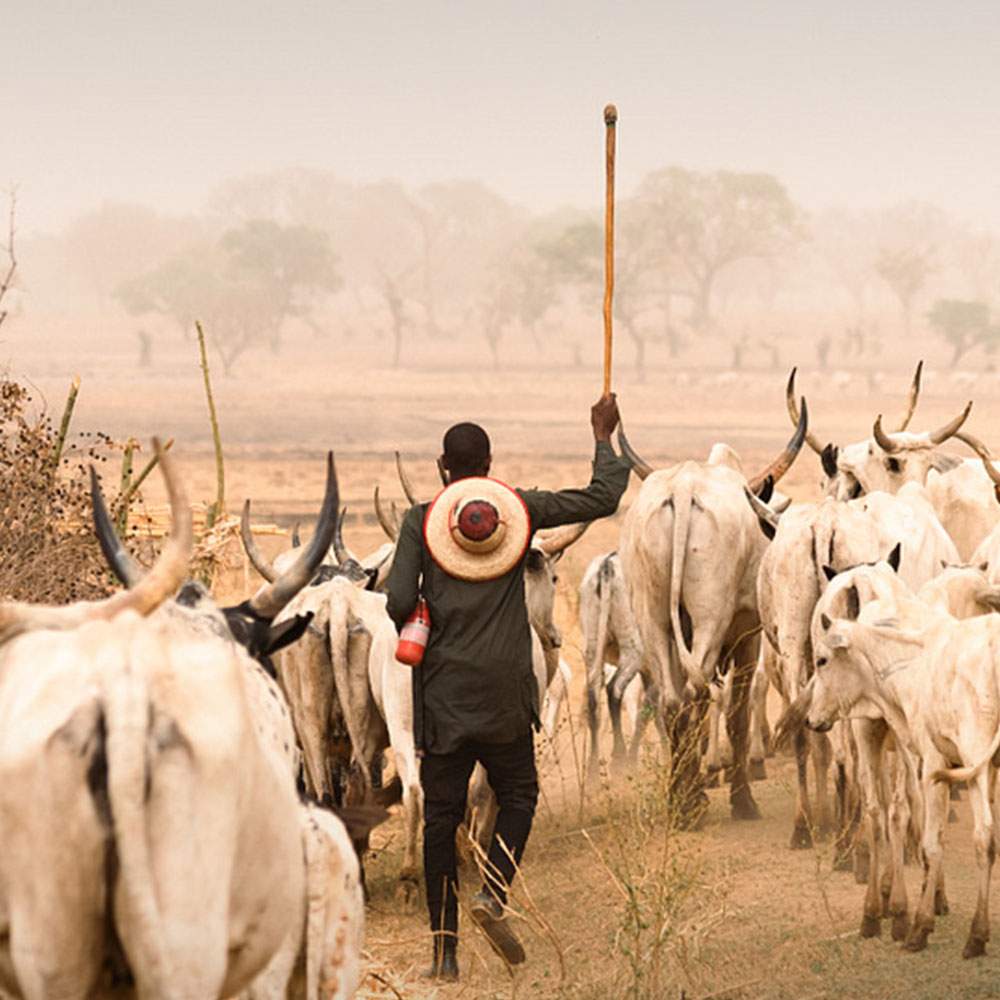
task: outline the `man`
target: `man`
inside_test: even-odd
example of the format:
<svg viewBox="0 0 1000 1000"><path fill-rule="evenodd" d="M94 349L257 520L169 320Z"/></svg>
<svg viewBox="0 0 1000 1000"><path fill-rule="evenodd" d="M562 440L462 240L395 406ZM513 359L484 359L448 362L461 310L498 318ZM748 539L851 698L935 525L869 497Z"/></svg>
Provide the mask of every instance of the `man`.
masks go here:
<svg viewBox="0 0 1000 1000"><path fill-rule="evenodd" d="M430 504L413 505L403 521L388 582L388 612L400 630L421 595L429 607L430 634L423 661L414 674L414 715L424 797L424 862L427 897L434 948L429 977L457 980L457 871L455 836L465 812L468 782L476 761L482 762L499 806L483 888L474 898L470 911L498 953L512 965L524 961L524 949L504 918L507 891L529 835L538 794L532 730L538 723L538 692L532 669L530 628L525 605L523 565L533 531L613 515L628 482L629 465L616 455L609 441L620 416L614 394L592 406L591 421L596 444L592 478L587 488L561 491L515 490L487 477L491 465L490 439L476 423L457 424L446 433L441 461L450 485Z"/></svg>

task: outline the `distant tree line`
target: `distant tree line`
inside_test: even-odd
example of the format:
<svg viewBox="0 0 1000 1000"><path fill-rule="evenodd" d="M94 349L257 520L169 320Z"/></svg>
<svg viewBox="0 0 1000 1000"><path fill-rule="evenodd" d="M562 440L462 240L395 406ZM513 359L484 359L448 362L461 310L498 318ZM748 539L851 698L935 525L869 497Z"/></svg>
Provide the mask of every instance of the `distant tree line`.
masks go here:
<svg viewBox="0 0 1000 1000"><path fill-rule="evenodd" d="M532 216L475 181L441 182L410 190L397 183L347 184L328 171L293 169L231 180L216 190L204 217L178 220L135 206L108 205L77 220L61 238L61 253L79 263L77 270L96 302L114 301L132 317L161 317L188 338L199 318L227 374L249 349L280 350L290 323L322 336L349 337L359 329L384 340L386 362L397 366L422 345L476 336L490 364L502 366L515 339L581 364L585 339L578 317L600 315L604 276L603 212L569 209ZM728 346L730 366L741 367L751 355L780 366L782 344L795 342L797 315L821 315L826 328L816 339L817 362L823 365L877 351L886 328L907 334L919 324L948 344L954 365L976 350L994 352L999 337L992 315L1000 285L1000 245L995 236L958 225L933 206L910 202L867 215L840 210L813 214L795 203L779 180L765 173L703 172L672 166L650 172L617 206L614 314L616 330L630 346L637 376L642 379L653 344L677 357L700 338L711 337ZM145 324L139 333L144 358L151 360L153 339ZM349 323L330 317L348 312L356 318Z"/></svg>

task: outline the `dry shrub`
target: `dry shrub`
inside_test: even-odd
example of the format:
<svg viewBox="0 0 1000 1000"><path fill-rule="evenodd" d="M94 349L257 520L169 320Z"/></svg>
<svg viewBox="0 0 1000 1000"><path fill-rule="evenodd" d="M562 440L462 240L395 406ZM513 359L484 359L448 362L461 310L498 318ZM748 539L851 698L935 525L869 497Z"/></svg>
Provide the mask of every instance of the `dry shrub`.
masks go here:
<svg viewBox="0 0 1000 1000"><path fill-rule="evenodd" d="M92 528L87 464L105 462L115 447L110 438L100 433L74 435L58 455L58 431L49 415L35 404L29 389L5 375L0 378L0 598L55 604L105 597L114 589Z"/></svg>

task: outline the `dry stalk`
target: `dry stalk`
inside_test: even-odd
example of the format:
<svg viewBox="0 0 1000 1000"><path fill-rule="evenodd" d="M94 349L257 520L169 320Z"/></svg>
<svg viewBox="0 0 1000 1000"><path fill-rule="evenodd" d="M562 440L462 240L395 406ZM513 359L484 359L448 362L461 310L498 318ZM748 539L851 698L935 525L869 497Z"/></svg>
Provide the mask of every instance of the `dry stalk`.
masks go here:
<svg viewBox="0 0 1000 1000"><path fill-rule="evenodd" d="M225 504L225 483L223 453L219 426L212 393L209 369L204 334L199 320L195 322L201 357L201 364L212 429L216 461L217 487L217 494L215 504L209 509L207 521L208 527L212 527L217 519L224 516Z"/></svg>
<svg viewBox="0 0 1000 1000"><path fill-rule="evenodd" d="M508 901L504 906L504 913L519 919L541 936L548 939L557 955L560 965L560 987L565 984L567 973L565 958L565 949L551 924L544 915L532 896L523 872L506 844L501 839L498 844L513 865L515 878L512 885L508 886ZM485 879L487 872L499 880L499 873L478 841L473 840L471 846L474 858L481 878ZM513 968L503 958L509 973L513 977ZM510 907L511 899L521 908L517 910Z"/></svg>

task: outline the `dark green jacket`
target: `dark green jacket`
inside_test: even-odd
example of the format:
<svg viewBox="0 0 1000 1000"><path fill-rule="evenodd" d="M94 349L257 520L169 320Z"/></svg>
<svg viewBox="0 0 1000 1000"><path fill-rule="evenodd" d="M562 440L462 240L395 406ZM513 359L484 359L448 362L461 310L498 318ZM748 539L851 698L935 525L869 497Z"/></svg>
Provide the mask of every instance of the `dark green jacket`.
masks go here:
<svg viewBox="0 0 1000 1000"><path fill-rule="evenodd" d="M423 526L428 504L416 504L409 510L402 525L387 586L389 614L399 630L422 594L429 606L432 633L415 682L415 696L423 702L414 706L418 747L432 753L449 753L468 740L496 743L510 742L526 732L538 713L537 688L532 670L530 630L525 603L523 568L527 553L513 569L497 579L473 583L448 576L432 559L424 543ZM529 512L531 531L613 515L628 483L629 467L606 442L597 442L591 482L586 488L557 491L517 490Z"/></svg>

